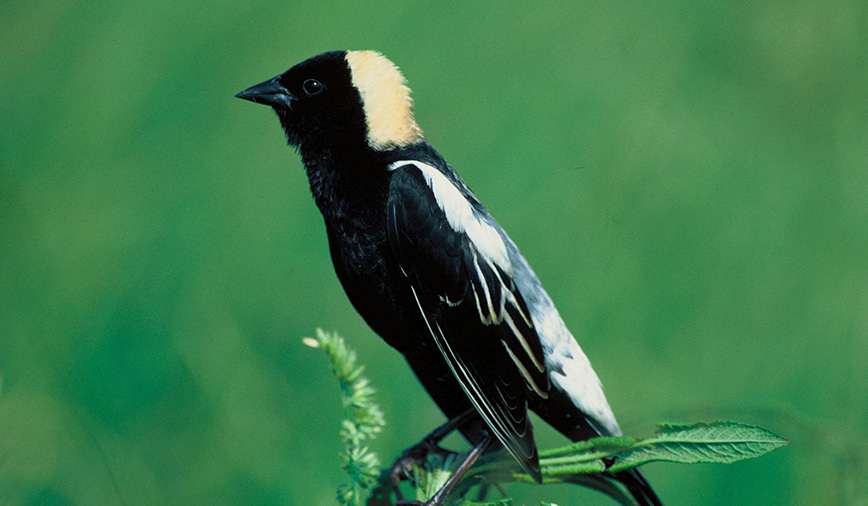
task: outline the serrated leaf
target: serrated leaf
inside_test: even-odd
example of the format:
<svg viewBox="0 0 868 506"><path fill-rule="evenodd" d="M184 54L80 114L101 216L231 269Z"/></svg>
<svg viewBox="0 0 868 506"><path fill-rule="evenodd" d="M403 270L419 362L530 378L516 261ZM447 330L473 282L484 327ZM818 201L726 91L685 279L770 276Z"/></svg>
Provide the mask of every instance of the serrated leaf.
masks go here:
<svg viewBox="0 0 868 506"><path fill-rule="evenodd" d="M687 425L661 425L655 437L637 442L629 451L619 453L616 463L609 468L612 471L619 471L654 461L664 461L684 463L729 463L745 459L758 457L788 444L788 441L767 430L760 427L730 422L713 422Z"/></svg>

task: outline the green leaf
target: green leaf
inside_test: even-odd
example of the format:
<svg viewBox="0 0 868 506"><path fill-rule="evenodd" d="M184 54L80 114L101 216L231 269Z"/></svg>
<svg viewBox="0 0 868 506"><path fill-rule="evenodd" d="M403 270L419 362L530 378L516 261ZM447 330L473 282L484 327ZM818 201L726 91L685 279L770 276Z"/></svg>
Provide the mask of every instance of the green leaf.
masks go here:
<svg viewBox="0 0 868 506"><path fill-rule="evenodd" d="M465 501L460 503L458 506L512 506L514 501L510 498L505 498L496 501L482 502ZM546 506L544 505L553 506L549 503L541 503L541 506Z"/></svg>
<svg viewBox="0 0 868 506"><path fill-rule="evenodd" d="M619 471L654 461L663 461L685 463L730 463L745 459L758 457L790 443L765 428L730 422L712 422L687 425L660 425L656 437L637 442L632 448L617 455L617 460L609 469L613 471Z"/></svg>
<svg viewBox="0 0 868 506"><path fill-rule="evenodd" d="M563 447L539 451L540 459L553 461L558 457L573 455L577 453L600 453L605 456L618 451L629 449L639 440L635 438L626 436L620 436L618 437L600 437L588 440L580 441L574 443Z"/></svg>

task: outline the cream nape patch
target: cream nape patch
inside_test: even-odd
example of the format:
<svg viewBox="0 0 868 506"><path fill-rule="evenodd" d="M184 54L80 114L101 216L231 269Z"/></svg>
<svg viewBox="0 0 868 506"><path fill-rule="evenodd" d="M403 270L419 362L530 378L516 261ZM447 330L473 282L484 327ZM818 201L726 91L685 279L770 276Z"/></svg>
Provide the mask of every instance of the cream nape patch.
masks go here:
<svg viewBox="0 0 868 506"><path fill-rule="evenodd" d="M423 141L425 137L413 118L413 102L405 79L396 66L389 60L375 51L348 51L346 57L351 73L353 85L358 89L362 100L368 128L367 138L368 144L372 149L383 151L409 145Z"/></svg>

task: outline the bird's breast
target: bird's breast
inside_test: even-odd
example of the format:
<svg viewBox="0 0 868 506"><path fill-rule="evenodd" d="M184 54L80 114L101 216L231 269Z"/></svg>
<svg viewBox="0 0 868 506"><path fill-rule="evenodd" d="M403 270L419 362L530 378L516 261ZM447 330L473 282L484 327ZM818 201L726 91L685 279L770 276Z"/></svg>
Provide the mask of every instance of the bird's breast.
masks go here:
<svg viewBox="0 0 868 506"><path fill-rule="evenodd" d="M414 301L408 280L400 270L388 243L384 211L381 220L375 218L361 219L365 212L359 211L343 219L327 220L330 251L336 273L350 301L369 326L389 344L405 355L413 352L413 348L429 338L424 322Z"/></svg>

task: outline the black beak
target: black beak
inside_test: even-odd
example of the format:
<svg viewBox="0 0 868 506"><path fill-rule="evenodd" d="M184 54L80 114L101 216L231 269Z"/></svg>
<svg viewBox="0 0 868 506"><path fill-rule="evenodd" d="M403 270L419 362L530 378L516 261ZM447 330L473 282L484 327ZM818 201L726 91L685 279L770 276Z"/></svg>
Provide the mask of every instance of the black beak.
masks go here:
<svg viewBox="0 0 868 506"><path fill-rule="evenodd" d="M277 108L291 109L291 105L292 101L297 99L278 81L278 76L246 89L235 95L238 98L249 100L253 102L268 105Z"/></svg>

